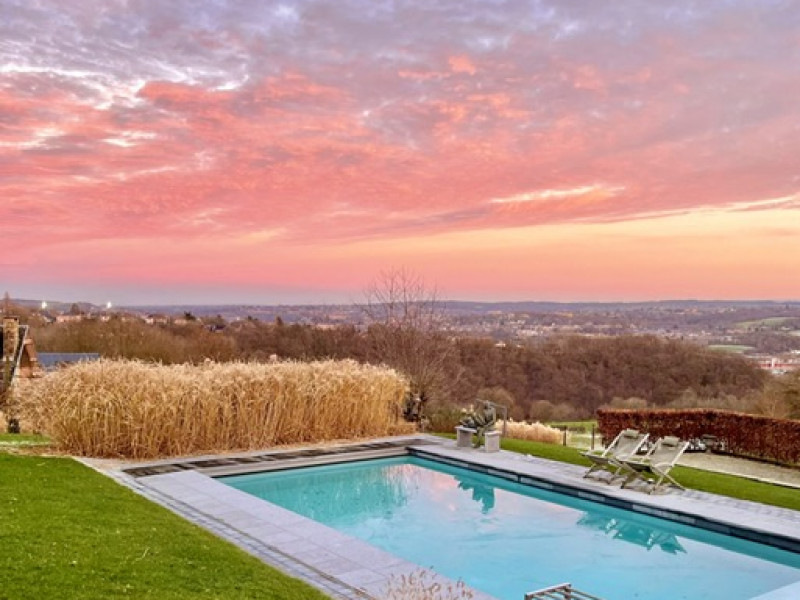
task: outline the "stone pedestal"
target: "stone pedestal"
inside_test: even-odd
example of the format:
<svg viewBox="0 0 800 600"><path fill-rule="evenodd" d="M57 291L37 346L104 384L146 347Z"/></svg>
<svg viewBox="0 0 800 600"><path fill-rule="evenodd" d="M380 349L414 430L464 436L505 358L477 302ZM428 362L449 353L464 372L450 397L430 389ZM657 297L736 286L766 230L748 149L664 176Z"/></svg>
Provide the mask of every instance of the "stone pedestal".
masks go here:
<svg viewBox="0 0 800 600"><path fill-rule="evenodd" d="M485 434L484 451L488 453L493 452L499 452L500 446L501 432L497 431L490 431Z"/></svg>
<svg viewBox="0 0 800 600"><path fill-rule="evenodd" d="M472 440L473 436L477 433L476 429L466 427L462 426L457 426L456 429L457 436L456 440L456 444L458 448L468 448L472 446Z"/></svg>

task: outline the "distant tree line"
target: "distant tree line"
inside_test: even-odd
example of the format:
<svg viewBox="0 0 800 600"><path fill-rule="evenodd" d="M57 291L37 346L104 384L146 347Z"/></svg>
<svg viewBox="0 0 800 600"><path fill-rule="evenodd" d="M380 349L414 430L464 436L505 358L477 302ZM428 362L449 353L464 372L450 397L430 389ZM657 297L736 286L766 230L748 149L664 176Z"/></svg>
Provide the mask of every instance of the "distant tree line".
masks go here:
<svg viewBox="0 0 800 600"><path fill-rule="evenodd" d="M648 336L591 337L575 336L552 339L538 345L498 344L491 340L465 337L449 338L434 329L419 329L415 323L405 324L400 320L377 322L363 331L350 325L327 328L248 319L231 323L215 332L198 320L179 325L149 325L140 321L115 318L108 321L92 320L36 326L33 332L39 351L98 352L107 357L137 358L170 363L206 361L347 358L369 363L385 363L409 375L413 391L434 406L465 406L487 393L511 406L512 417L545 420L591 416L598 407L610 405L684 406L730 403L731 399L757 395L767 388L776 395L770 376L742 356L710 351L691 343Z"/></svg>
<svg viewBox="0 0 800 600"><path fill-rule="evenodd" d="M769 376L744 357L711 351L703 347L683 341L647 336L624 335L615 337L596 337L574 336L554 338L536 346L498 346L488 340L458 339L460 363L464 371L464 391L481 387L503 387L515 400L514 415L541 420L555 420L589 416L602 406L666 406L691 396L719 405L730 403L730 398L747 396L762 390Z"/></svg>

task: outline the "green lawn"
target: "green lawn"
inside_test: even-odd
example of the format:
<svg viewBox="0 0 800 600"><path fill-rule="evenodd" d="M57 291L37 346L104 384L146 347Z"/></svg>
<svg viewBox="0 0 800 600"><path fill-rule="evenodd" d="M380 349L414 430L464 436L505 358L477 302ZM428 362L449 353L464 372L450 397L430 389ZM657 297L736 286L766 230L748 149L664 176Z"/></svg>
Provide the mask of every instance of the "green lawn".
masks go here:
<svg viewBox="0 0 800 600"><path fill-rule="evenodd" d="M16 455L0 452L0 600L17 600L50 598L101 599L125 597L162 600L203 598L236 599L323 600L326 596L305 584L282 574L235 547L71 459Z"/></svg>
<svg viewBox="0 0 800 600"><path fill-rule="evenodd" d="M677 466L671 472L677 481L688 488L796 510L800 510L800 492L795 489L758 482L732 475L720 474L687 467ZM557 445L510 439L502 439L501 444L503 449L535 456L588 467L590 463L574 448Z"/></svg>
<svg viewBox="0 0 800 600"><path fill-rule="evenodd" d="M581 455L579 450L571 447L558 444L552 444L507 438L501 439L501 447L505 450L526 454L558 461L587 467L591 465L589 461Z"/></svg>
<svg viewBox="0 0 800 600"><path fill-rule="evenodd" d="M18 434L0 433L0 448L4 447L27 446L46 446L50 444L50 440L45 436L34 434Z"/></svg>

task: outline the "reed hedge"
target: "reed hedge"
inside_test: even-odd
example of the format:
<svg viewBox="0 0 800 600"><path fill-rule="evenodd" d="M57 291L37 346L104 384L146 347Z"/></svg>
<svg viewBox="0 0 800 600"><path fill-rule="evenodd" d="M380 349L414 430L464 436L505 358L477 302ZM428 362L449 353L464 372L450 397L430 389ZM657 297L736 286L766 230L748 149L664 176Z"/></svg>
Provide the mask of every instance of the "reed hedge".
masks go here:
<svg viewBox="0 0 800 600"><path fill-rule="evenodd" d="M653 437L672 435L685 439L700 438L705 435L714 435L723 443L727 453L758 458L788 464L800 464L800 421L767 417L742 413L710 409L666 410L621 410L603 409L598 411L598 428L605 440L611 440L621 429L632 428L647 432Z"/></svg>
<svg viewBox="0 0 800 600"><path fill-rule="evenodd" d="M402 403L408 387L406 379L391 369L345 361L259 363L212 363L201 365L165 365L123 360L105 360L83 363L52 373L28 388L19 400L21 413L33 427L48 434L60 449L73 454L102 457L150 458L216 451L258 449L274 445L387 435L409 430L401 416Z"/></svg>

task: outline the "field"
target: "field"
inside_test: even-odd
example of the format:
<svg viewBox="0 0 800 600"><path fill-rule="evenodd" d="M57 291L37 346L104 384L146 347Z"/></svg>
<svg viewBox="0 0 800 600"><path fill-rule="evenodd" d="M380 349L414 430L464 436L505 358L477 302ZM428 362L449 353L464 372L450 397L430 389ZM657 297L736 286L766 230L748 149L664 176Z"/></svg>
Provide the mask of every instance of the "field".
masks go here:
<svg viewBox="0 0 800 600"><path fill-rule="evenodd" d="M762 319L749 321L737 322L736 327L740 329L751 329L760 327L765 328L774 328L779 327L788 321L794 320L794 317L770 317Z"/></svg>
<svg viewBox="0 0 800 600"><path fill-rule="evenodd" d="M754 349L752 346L743 345L727 344L713 344L708 346L708 349L715 351L743 354Z"/></svg>

